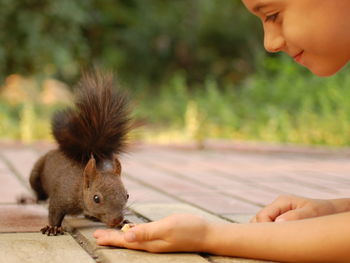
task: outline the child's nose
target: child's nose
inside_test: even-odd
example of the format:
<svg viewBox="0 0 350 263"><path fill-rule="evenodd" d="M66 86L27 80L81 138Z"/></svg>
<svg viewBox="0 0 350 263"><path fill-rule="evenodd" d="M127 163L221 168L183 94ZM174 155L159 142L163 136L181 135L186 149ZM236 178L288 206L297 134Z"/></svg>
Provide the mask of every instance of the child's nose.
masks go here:
<svg viewBox="0 0 350 263"><path fill-rule="evenodd" d="M265 28L264 31L264 45L265 49L269 52L274 53L281 51L285 46L285 40L279 29L273 28Z"/></svg>

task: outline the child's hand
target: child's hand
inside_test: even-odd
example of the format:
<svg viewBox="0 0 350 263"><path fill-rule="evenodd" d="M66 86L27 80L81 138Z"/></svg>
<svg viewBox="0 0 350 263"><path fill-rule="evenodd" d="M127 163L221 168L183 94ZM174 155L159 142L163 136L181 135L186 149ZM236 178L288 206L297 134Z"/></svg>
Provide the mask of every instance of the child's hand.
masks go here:
<svg viewBox="0 0 350 263"><path fill-rule="evenodd" d="M154 222L143 224L139 224L133 227L125 233L115 230L96 230L93 235L97 240L97 245L108 245L155 252L189 251L203 251L203 247L206 241L209 230L210 223L198 216L185 214L176 214Z"/></svg>
<svg viewBox="0 0 350 263"><path fill-rule="evenodd" d="M277 221L275 222L283 221L296 220L327 215L332 214L338 212L332 200L327 200L311 199L295 196L285 195L279 197L269 205L262 209L258 214L253 217L251 221L252 223L259 222L270 222Z"/></svg>

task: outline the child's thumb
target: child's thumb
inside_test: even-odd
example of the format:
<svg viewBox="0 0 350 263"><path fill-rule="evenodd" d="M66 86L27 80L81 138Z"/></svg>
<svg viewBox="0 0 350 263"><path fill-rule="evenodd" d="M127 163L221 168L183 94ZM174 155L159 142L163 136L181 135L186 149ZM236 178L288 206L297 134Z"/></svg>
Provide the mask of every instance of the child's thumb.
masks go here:
<svg viewBox="0 0 350 263"><path fill-rule="evenodd" d="M124 237L125 241L130 242L136 242L137 240L136 236L135 231L130 230L124 234Z"/></svg>
<svg viewBox="0 0 350 263"><path fill-rule="evenodd" d="M275 219L275 222L280 222L287 221L298 220L306 218L311 217L309 209L302 208L300 209L291 210L279 216Z"/></svg>
<svg viewBox="0 0 350 263"><path fill-rule="evenodd" d="M133 227L128 231L124 234L124 237L125 241L130 242L140 242L149 241L151 240L150 223L146 223L148 224L140 224Z"/></svg>

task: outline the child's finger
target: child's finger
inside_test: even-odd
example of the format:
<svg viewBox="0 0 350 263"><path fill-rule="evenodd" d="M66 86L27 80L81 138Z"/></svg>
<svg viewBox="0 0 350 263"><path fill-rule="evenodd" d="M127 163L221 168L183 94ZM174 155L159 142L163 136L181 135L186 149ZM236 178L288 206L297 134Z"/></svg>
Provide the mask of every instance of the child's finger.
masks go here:
<svg viewBox="0 0 350 263"><path fill-rule="evenodd" d="M115 230L110 231L106 230L97 230L96 232L95 230L94 236L96 239L96 243L99 245L106 245L119 246L123 246L124 241L125 242L123 234L119 231Z"/></svg>
<svg viewBox="0 0 350 263"><path fill-rule="evenodd" d="M107 234L105 233L112 231L116 231L113 229L98 229L93 233L93 237L97 238L102 236L105 235Z"/></svg>
<svg viewBox="0 0 350 263"><path fill-rule="evenodd" d="M106 246L125 247L125 248L140 249L134 245L138 243L131 243L124 240L123 234L119 233L116 232L111 234L105 235L96 239L96 241L97 245Z"/></svg>
<svg viewBox="0 0 350 263"><path fill-rule="evenodd" d="M310 214L314 211L308 208L299 208L301 209L291 210L281 215L276 218L276 221L285 221L298 220L311 217L311 215Z"/></svg>
<svg viewBox="0 0 350 263"><path fill-rule="evenodd" d="M135 241L129 243L125 237L130 233L123 233L119 231L114 230L110 231L106 230L97 230L99 231L95 234L96 240L97 245L106 245L111 246L122 247L131 249L144 250L152 252L162 252L171 251L167 247L167 243L162 240L158 240L139 242ZM140 234L139 237L143 237ZM137 232L140 233L142 232Z"/></svg>
<svg viewBox="0 0 350 263"><path fill-rule="evenodd" d="M253 216L250 221L250 223L256 223L257 221L256 216Z"/></svg>
<svg viewBox="0 0 350 263"><path fill-rule="evenodd" d="M289 211L294 209L295 204L292 203L296 203L295 198L294 196L281 196L261 210L255 217L256 217L256 222L274 222L277 217Z"/></svg>
<svg viewBox="0 0 350 263"><path fill-rule="evenodd" d="M133 227L125 233L125 240L129 242L142 242L151 241L157 239L158 239L160 232L162 232L162 228L160 227L159 222L155 221L157 222L152 222L143 224L139 224Z"/></svg>
<svg viewBox="0 0 350 263"><path fill-rule="evenodd" d="M128 243L135 242L142 242L151 241L157 238L160 230L157 222L150 222L152 223L140 224L136 225L128 230L128 231L124 233L113 229L108 229L104 230L100 229L95 231L93 234L94 237L98 239L98 244L104 245L106 241L110 245L118 244L122 244L122 240ZM116 239L117 241L113 240Z"/></svg>
<svg viewBox="0 0 350 263"><path fill-rule="evenodd" d="M254 222L273 222L275 218L281 214L281 213L278 207L274 207L268 206L266 207L256 214L257 215L253 218Z"/></svg>

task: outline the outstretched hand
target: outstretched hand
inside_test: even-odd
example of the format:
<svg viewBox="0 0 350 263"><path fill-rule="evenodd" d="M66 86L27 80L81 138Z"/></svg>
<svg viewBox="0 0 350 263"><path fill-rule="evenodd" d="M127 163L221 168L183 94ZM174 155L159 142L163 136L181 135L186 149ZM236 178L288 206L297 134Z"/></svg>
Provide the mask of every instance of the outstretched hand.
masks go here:
<svg viewBox="0 0 350 263"><path fill-rule="evenodd" d="M152 252L169 252L180 251L195 252L204 251L204 248L210 227L210 223L206 221L202 218L194 215L186 214L176 214L154 222L136 225L125 233L117 230L96 230L93 235L96 239L98 245L107 245L147 251Z"/></svg>

